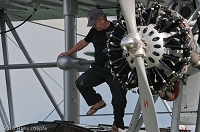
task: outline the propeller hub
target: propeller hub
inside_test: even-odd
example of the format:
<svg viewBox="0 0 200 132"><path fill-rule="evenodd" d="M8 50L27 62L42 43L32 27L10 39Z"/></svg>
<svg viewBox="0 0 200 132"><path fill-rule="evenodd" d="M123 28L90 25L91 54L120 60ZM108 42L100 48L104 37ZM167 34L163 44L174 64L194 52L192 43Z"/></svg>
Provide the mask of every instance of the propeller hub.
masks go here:
<svg viewBox="0 0 200 132"><path fill-rule="evenodd" d="M137 40L131 37L127 37L129 36L125 37L121 40L121 48L126 51L129 51L135 53L137 50L139 46L138 47L138 43Z"/></svg>

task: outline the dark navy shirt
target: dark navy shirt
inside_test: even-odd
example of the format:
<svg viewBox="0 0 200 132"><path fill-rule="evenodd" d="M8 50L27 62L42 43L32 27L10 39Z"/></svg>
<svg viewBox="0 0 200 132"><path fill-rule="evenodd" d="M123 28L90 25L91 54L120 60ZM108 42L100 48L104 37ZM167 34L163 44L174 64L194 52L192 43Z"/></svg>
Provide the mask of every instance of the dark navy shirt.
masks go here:
<svg viewBox="0 0 200 132"><path fill-rule="evenodd" d="M102 66L106 65L104 64L109 61L109 60L108 56L102 51L107 47L106 43L108 38L107 39L106 32L109 32L113 30L114 29L114 25L111 21L109 27L105 30L101 31L97 31L95 28L91 28L89 32L85 38L83 39L87 42L92 42L94 46L95 51L94 55L95 59L95 61L98 65Z"/></svg>

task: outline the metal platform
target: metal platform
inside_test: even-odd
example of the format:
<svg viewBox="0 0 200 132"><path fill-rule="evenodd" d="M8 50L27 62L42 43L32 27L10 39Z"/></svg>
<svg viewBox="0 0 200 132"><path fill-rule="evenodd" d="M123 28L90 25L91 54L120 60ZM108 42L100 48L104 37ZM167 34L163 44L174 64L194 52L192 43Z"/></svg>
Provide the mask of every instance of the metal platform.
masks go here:
<svg viewBox="0 0 200 132"><path fill-rule="evenodd" d="M51 122L44 121L40 121L37 123L28 124L26 125L14 128L11 130L18 132L16 131L25 132L31 132L35 131L44 132L108 132L112 125L100 124L97 126L93 125L81 124L77 124L72 121L60 121L56 120ZM171 128L160 128L160 132L171 132L170 129ZM191 132L191 130L179 130L179 132ZM126 132L128 129L128 127L125 127L125 130L118 130L121 132ZM142 128L138 131L141 132L146 132L145 128ZM9 131L8 129L7 131Z"/></svg>

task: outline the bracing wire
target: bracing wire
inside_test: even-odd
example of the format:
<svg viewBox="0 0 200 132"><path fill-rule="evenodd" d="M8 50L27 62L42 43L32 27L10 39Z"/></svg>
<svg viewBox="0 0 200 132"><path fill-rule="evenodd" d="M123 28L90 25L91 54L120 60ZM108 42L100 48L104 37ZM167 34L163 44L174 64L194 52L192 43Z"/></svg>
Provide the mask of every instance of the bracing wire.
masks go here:
<svg viewBox="0 0 200 132"><path fill-rule="evenodd" d="M56 108L58 108L60 105L64 100L62 100L58 105L58 106L51 111L44 119L43 121L44 121L54 112Z"/></svg>
<svg viewBox="0 0 200 132"><path fill-rule="evenodd" d="M30 58L33 63L37 65L37 67L41 69L48 77L62 89L64 89L61 85L54 80L45 70L38 65L37 64L32 58ZM14 43L12 44L15 44L21 51L21 49L9 36L5 34L8 39L12 42Z"/></svg>
<svg viewBox="0 0 200 132"><path fill-rule="evenodd" d="M115 114L110 114L112 113L108 114L95 114L92 116L112 116ZM187 113L192 114L193 113L197 113L197 111L182 111L179 113ZM171 114L174 112L156 112L156 114ZM135 113L126 113L123 115L132 115ZM78 115L82 117L88 116L89 115ZM141 112L140 114L142 114Z"/></svg>

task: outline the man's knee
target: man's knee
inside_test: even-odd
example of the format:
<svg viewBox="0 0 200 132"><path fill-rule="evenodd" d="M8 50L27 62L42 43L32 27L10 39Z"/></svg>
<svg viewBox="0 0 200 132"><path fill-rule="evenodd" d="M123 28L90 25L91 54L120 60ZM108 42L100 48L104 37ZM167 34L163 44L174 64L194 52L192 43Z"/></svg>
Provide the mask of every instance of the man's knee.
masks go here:
<svg viewBox="0 0 200 132"><path fill-rule="evenodd" d="M88 87L84 84L84 79L80 77L75 81L76 87L80 90L82 88Z"/></svg>

